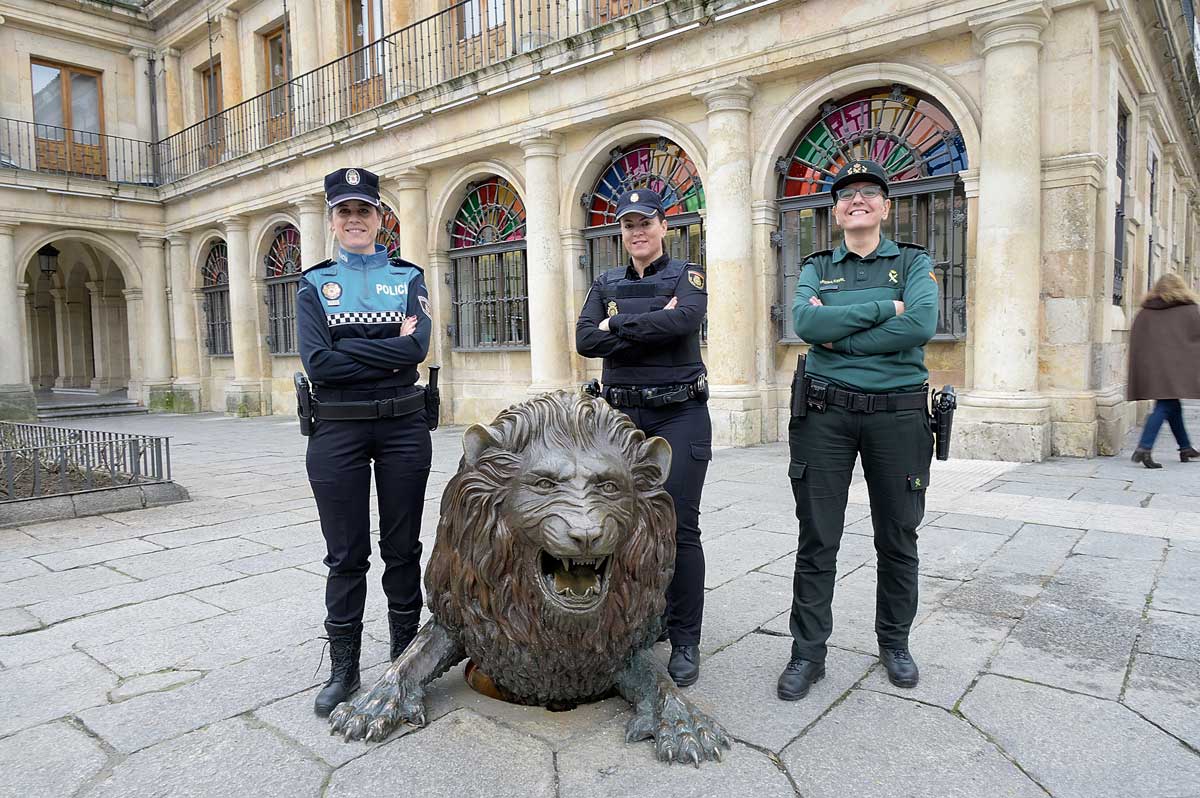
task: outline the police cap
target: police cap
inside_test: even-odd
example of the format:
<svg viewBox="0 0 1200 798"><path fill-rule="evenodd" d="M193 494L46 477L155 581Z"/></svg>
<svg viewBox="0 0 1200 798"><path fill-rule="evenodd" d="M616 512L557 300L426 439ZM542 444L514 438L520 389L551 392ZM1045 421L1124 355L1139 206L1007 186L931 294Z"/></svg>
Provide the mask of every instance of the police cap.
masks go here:
<svg viewBox="0 0 1200 798"><path fill-rule="evenodd" d="M375 174L362 168L343 168L335 171L325 176L324 181L325 196L329 208L349 200L359 200L378 207L380 203L379 192L379 177Z"/></svg>
<svg viewBox="0 0 1200 798"><path fill-rule="evenodd" d="M830 193L836 197L836 192L847 185L857 182L868 182L877 184L883 189L885 197L888 193L888 180L886 171L877 163L871 160L856 160L845 164L837 174L831 185Z"/></svg>
<svg viewBox="0 0 1200 798"><path fill-rule="evenodd" d="M623 193L618 199L615 216L616 221L629 214L636 214L646 217L665 216L665 211L661 197L657 192L647 189L637 189Z"/></svg>

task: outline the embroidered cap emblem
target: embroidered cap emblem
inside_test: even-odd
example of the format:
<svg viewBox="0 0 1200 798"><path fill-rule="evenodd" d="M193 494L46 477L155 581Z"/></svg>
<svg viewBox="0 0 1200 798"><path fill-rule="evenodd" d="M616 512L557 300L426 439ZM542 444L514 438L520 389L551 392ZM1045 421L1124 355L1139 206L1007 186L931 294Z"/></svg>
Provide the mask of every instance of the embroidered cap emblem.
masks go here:
<svg viewBox="0 0 1200 798"><path fill-rule="evenodd" d="M850 174L863 174L868 172L868 168L860 162L856 163L850 167L847 173Z"/></svg>
<svg viewBox="0 0 1200 798"><path fill-rule="evenodd" d="M341 285L336 282L327 282L322 285L321 290L323 296L332 302L339 300L343 290Z"/></svg>
<svg viewBox="0 0 1200 798"><path fill-rule="evenodd" d="M361 179L357 170L352 168L347 170L345 177L346 183L350 185L358 185Z"/></svg>
<svg viewBox="0 0 1200 798"><path fill-rule="evenodd" d="M616 302L610 299L607 304L607 317L613 317L619 313L618 306Z"/></svg>
<svg viewBox="0 0 1200 798"><path fill-rule="evenodd" d="M888 278L890 283L897 284L898 282L898 272L895 270L890 270L888 273Z"/></svg>
<svg viewBox="0 0 1200 798"><path fill-rule="evenodd" d="M704 289L704 275L697 271L692 270L688 270L687 275L689 283L697 289L702 290Z"/></svg>
<svg viewBox="0 0 1200 798"><path fill-rule="evenodd" d="M635 193L631 194L629 198L629 202L635 203L639 202L639 194L635 192Z"/></svg>

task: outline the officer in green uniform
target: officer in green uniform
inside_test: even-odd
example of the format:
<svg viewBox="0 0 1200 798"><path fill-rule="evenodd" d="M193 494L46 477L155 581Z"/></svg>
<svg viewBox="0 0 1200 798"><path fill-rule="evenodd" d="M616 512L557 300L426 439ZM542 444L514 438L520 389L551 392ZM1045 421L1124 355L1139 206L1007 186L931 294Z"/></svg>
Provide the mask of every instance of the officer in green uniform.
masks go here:
<svg viewBox="0 0 1200 798"><path fill-rule="evenodd" d="M934 442L928 412L924 346L934 334L938 315L938 288L930 257L922 247L891 241L880 232L891 210L886 173L877 163L863 160L846 163L832 182L835 220L844 232L844 242L836 250L816 252L806 259L797 283L791 315L797 335L812 345L801 376L793 384L792 417L789 424L790 474L799 526L791 615L792 657L778 681L778 696L784 700L800 700L825 673L826 643L832 630L832 603L836 563L855 458L861 454L871 504L878 577L875 625L881 660L893 685L915 687L919 671L908 650L908 634L917 606L917 530L923 515Z"/></svg>

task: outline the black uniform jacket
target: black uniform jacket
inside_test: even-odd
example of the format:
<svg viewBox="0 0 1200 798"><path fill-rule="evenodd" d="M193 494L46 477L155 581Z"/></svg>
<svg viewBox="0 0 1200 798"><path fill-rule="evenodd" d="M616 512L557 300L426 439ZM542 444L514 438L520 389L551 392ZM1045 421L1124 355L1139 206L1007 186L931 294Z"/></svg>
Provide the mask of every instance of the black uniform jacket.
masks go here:
<svg viewBox="0 0 1200 798"><path fill-rule="evenodd" d="M597 278L589 292L576 327L576 349L584 357L603 357L603 380L606 386L652 386L691 383L706 372L701 356L700 332L707 309L706 277L703 267L672 258L665 254L648 266L640 279L632 266L608 270ZM597 326L607 315L610 331L601 331ZM677 306L669 310L664 309L673 296L678 299Z"/></svg>
<svg viewBox="0 0 1200 798"><path fill-rule="evenodd" d="M415 385L418 378L417 365L427 357L432 327L428 294L421 268L400 258L389 259L380 246L374 255L358 255L339 251L337 257L314 266L304 272L295 298L300 353L306 373L315 385L358 389L389 388ZM402 323L408 315L418 318L416 332L406 336L399 336Z"/></svg>

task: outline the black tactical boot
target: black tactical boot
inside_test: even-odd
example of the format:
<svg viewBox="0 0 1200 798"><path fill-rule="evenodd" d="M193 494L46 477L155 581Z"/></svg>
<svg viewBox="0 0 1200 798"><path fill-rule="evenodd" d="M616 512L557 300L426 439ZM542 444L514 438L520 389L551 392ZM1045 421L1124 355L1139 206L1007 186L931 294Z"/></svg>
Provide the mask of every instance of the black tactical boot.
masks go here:
<svg viewBox="0 0 1200 798"><path fill-rule="evenodd" d="M394 661L401 655L417 634L420 615L420 609L413 611L403 611L389 610L388 616L390 636L390 660Z"/></svg>
<svg viewBox="0 0 1200 798"><path fill-rule="evenodd" d="M697 645L673 645L668 665L669 674L677 686L682 687L690 686L697 681L699 674L699 663L700 657Z"/></svg>
<svg viewBox="0 0 1200 798"><path fill-rule="evenodd" d="M905 688L912 688L917 685L919 678L919 671L909 652L906 648L880 646L880 659L886 669L889 681L895 686Z"/></svg>
<svg viewBox="0 0 1200 798"><path fill-rule="evenodd" d="M824 663L813 662L802 658L794 657L789 662L779 677L777 685L777 695L781 700L792 701L804 698L808 693L811 686L822 679L825 675L825 667Z"/></svg>
<svg viewBox="0 0 1200 798"><path fill-rule="evenodd" d="M1152 457L1151 450L1138 448L1132 455L1131 460L1136 463L1142 463L1147 469L1156 469L1163 468L1161 464L1155 461Z"/></svg>
<svg viewBox="0 0 1200 798"><path fill-rule="evenodd" d="M320 717L327 717L337 705L348 698L360 685L359 661L361 646L362 624L336 624L326 621L325 626L328 637L331 666L331 676L316 698L314 707L316 715Z"/></svg>

